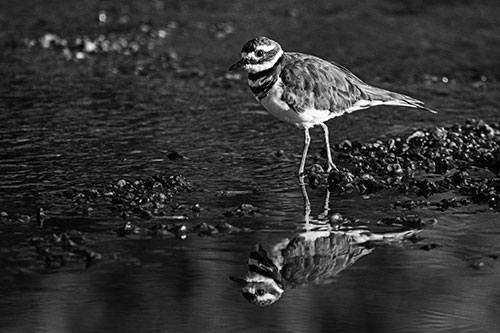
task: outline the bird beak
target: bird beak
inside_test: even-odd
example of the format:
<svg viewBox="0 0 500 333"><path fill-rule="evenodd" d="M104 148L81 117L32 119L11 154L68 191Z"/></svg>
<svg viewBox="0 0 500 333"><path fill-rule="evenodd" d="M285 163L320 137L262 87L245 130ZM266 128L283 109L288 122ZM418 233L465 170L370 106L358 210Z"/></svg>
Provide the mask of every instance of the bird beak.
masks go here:
<svg viewBox="0 0 500 333"><path fill-rule="evenodd" d="M246 60L242 58L237 62L229 67L228 70L229 71L234 71L240 69L247 64Z"/></svg>
<svg viewBox="0 0 500 333"><path fill-rule="evenodd" d="M238 286L243 287L247 285L248 283L244 279L233 276L229 276L230 280L231 280L237 284Z"/></svg>

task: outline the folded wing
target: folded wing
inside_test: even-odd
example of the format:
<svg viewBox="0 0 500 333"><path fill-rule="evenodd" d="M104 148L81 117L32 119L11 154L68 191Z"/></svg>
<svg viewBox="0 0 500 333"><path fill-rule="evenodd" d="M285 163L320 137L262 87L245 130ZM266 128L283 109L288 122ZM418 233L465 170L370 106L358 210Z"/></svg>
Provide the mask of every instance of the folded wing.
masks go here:
<svg viewBox="0 0 500 333"><path fill-rule="evenodd" d="M411 97L368 85L345 68L337 64L312 56L296 53L286 53L287 58L281 72L281 78L284 90L282 98L295 112L303 112L308 109L323 110L328 111L335 116L379 105L388 105L418 108L434 113L436 112L425 107L424 103Z"/></svg>

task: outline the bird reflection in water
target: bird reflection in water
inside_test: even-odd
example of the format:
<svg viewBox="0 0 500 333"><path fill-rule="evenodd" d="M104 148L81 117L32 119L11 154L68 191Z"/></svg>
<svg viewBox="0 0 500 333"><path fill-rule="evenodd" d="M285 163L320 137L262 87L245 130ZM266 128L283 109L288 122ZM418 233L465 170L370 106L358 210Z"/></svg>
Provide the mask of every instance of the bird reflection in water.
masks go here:
<svg viewBox="0 0 500 333"><path fill-rule="evenodd" d="M340 273L354 264L361 258L371 253L377 246L398 242L408 239L417 234L420 230L406 227L387 225L362 225L345 220L334 214L335 218L329 218L329 193L327 193L323 212L315 219L310 218L310 206L307 192L303 186L302 191L304 198L305 222L301 226L301 230L291 239L285 238L273 245L269 251L265 250L261 244L256 244L250 253L248 263L248 271L242 278L230 276L230 279L240 286L243 296L251 303L261 306L268 306L279 300L286 290L304 286L308 284L331 284Z"/></svg>

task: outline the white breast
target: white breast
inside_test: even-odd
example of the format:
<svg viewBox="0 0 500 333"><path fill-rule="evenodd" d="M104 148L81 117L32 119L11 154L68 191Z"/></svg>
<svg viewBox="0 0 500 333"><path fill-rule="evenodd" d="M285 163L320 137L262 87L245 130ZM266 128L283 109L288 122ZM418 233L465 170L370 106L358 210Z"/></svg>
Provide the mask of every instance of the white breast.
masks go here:
<svg viewBox="0 0 500 333"><path fill-rule="evenodd" d="M280 120L291 123L299 127L306 128L310 128L316 125L324 122L334 117L334 115L328 110L319 110L311 108L299 113L290 108L281 98L283 92L283 88L281 79L278 79L268 93L266 97L260 100L260 102L266 109L269 113Z"/></svg>

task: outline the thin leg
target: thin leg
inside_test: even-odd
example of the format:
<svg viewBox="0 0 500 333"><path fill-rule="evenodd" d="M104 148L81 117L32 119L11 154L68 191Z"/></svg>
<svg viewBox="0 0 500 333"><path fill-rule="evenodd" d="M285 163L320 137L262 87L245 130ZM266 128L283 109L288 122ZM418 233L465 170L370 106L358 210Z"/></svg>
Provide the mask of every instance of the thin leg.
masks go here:
<svg viewBox="0 0 500 333"><path fill-rule="evenodd" d="M304 132L305 136L304 137L304 143L301 161L299 169L299 184L302 185L304 184L304 172L305 164L307 156L308 149L310 142L310 138L309 129L305 127Z"/></svg>
<svg viewBox="0 0 500 333"><path fill-rule="evenodd" d="M338 169L334 163L333 162L330 149L329 136L329 132L328 127L324 123L320 123L321 126L323 130L326 149L327 154L328 164L326 172L328 173L332 171L333 170L338 171Z"/></svg>
<svg viewBox="0 0 500 333"><path fill-rule="evenodd" d="M306 224L307 227L309 223L310 213L311 211L309 198L307 193L306 186L303 184L300 185L303 197L304 203L304 221Z"/></svg>
<svg viewBox="0 0 500 333"><path fill-rule="evenodd" d="M325 194L325 199L323 207L323 212L318 216L320 220L324 221L327 220L329 211L330 211L329 205L330 199L330 192L327 188L326 196Z"/></svg>

